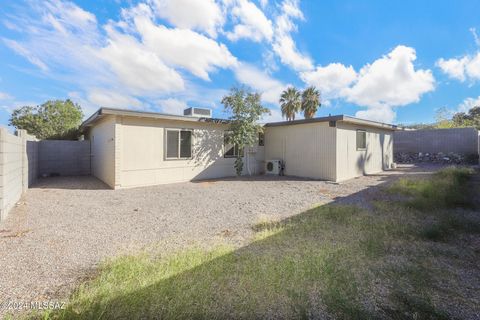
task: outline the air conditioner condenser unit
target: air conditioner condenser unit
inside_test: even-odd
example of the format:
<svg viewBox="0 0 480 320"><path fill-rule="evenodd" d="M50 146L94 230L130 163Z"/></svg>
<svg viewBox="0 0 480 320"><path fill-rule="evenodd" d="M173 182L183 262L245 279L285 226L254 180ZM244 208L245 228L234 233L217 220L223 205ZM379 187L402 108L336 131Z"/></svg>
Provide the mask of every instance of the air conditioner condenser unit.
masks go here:
<svg viewBox="0 0 480 320"><path fill-rule="evenodd" d="M267 160L266 162L265 169L265 173L267 174L276 175L280 175L281 171L281 165L282 161L280 160Z"/></svg>

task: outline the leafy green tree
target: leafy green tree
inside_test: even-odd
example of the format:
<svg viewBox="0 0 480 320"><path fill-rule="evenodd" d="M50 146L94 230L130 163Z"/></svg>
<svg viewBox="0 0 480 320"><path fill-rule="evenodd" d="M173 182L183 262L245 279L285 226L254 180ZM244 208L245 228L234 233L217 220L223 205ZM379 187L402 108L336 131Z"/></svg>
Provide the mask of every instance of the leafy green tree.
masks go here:
<svg viewBox="0 0 480 320"><path fill-rule="evenodd" d="M235 87L230 90L229 95L223 97L222 102L226 111L232 115L229 118L231 122L228 135L226 136L227 142L236 146L240 150L244 150L245 147L253 145L256 141L258 134L264 129L258 123L263 114L270 113L269 109L262 106L261 101L261 94L253 92L248 87ZM235 164L234 165L237 175L240 176L243 170L243 162L241 153L239 151L236 156Z"/></svg>
<svg viewBox="0 0 480 320"><path fill-rule="evenodd" d="M304 114L305 119L309 119L313 118L318 109L321 105L320 96L320 92L313 86L306 88L302 93L302 95L301 108Z"/></svg>
<svg viewBox="0 0 480 320"><path fill-rule="evenodd" d="M452 119L453 125L457 127L471 127L469 126L475 127L480 130L480 106L477 106L472 108L466 113L462 112L458 113L455 114Z"/></svg>
<svg viewBox="0 0 480 320"><path fill-rule="evenodd" d="M288 87L287 89L282 92L281 96L279 101L281 106L282 116L286 117L287 121L295 120L295 114L300 111L302 105L301 94L296 88L292 87Z"/></svg>
<svg viewBox="0 0 480 320"><path fill-rule="evenodd" d="M74 139L79 137L79 127L83 118L83 113L79 105L68 99L66 100L56 100L48 101L38 106L24 106L13 111L9 121L9 125L13 126L17 129L24 129L30 134L35 136L40 139Z"/></svg>

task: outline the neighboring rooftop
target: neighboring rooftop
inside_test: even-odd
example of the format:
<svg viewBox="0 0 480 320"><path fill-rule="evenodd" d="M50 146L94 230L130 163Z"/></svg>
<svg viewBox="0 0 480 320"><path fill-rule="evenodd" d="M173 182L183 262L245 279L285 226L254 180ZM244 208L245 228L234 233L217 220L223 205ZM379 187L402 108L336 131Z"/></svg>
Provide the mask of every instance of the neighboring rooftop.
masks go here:
<svg viewBox="0 0 480 320"><path fill-rule="evenodd" d="M176 115L154 112L127 110L128 109L105 108L100 108L86 120L82 123L81 127L89 127L102 118L107 115L112 115L127 116L147 118L173 120L183 121L202 122L221 123L226 124L230 122L230 121L226 119L192 116L180 115ZM322 117L290 121L274 122L265 124L266 127L298 125L302 124L320 122L340 121L348 123L373 127L393 130L397 130L397 126L389 124L367 120L357 118L343 115L333 115L335 116Z"/></svg>

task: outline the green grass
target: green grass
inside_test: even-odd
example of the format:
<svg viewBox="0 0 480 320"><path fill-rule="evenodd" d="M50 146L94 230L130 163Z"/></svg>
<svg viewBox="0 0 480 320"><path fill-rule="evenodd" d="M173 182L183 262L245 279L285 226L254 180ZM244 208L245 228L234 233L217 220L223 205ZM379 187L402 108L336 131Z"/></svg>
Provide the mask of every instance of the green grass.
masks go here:
<svg viewBox="0 0 480 320"><path fill-rule="evenodd" d="M468 215L458 216L448 210L464 206L470 201L463 195L444 201L441 210L426 210L427 206L440 208L433 198L438 197L434 191L443 192L447 185L464 190L471 172L461 169L449 169L432 176L430 180L412 181L403 180L389 190L408 195L407 204L378 201L371 210L335 204L318 207L281 222L260 221L251 227L257 232L252 244L241 248L218 246L210 250L195 248L169 255L142 254L117 258L102 265L96 278L82 284L71 297L66 310L34 315L33 318L60 319L146 319L150 318L169 319L250 319L271 318L294 319L325 318L350 319L444 319L456 314L465 315L454 307L463 301L462 310L474 315L476 304L466 294L464 289L467 284L453 278L443 267L446 263L452 268L467 269L473 274L480 274L477 262L480 254L472 245L456 242L460 235L478 236L478 221ZM455 234L445 237L446 231L455 230ZM411 207L419 198L422 205ZM448 304L450 297L455 297L454 303ZM443 287L453 281L446 292ZM454 257L450 256L452 251L458 254ZM444 264L437 264L439 258Z"/></svg>
<svg viewBox="0 0 480 320"><path fill-rule="evenodd" d="M411 179L405 178L401 179L389 188L390 193L396 193L412 197L407 204L413 208L426 211L436 209L463 207L467 208L472 207L472 199L467 182L469 178L473 173L473 170L468 168L456 168L453 167L437 171L430 179Z"/></svg>

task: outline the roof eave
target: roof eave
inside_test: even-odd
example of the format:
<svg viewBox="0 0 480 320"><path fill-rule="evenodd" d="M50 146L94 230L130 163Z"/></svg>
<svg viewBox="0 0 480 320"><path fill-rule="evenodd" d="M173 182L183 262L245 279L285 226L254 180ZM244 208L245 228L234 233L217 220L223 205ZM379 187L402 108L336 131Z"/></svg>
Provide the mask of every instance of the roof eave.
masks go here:
<svg viewBox="0 0 480 320"><path fill-rule="evenodd" d="M225 119L209 118L202 117L182 116L171 115L151 112L138 111L126 110L122 109L104 108L100 108L86 120L82 123L80 127L83 128L88 127L94 125L96 121L106 115L123 116L127 116L145 118L157 119L170 120L180 121L203 122L209 122L217 124L227 124L231 122Z"/></svg>
<svg viewBox="0 0 480 320"><path fill-rule="evenodd" d="M360 119L348 116L342 115L334 115L336 116L321 117L317 118L296 120L291 121L287 121L268 123L264 126L267 127L286 126L293 125L297 125L322 122L337 121L359 125L372 127L395 131L397 128L396 126L384 123L367 120Z"/></svg>

